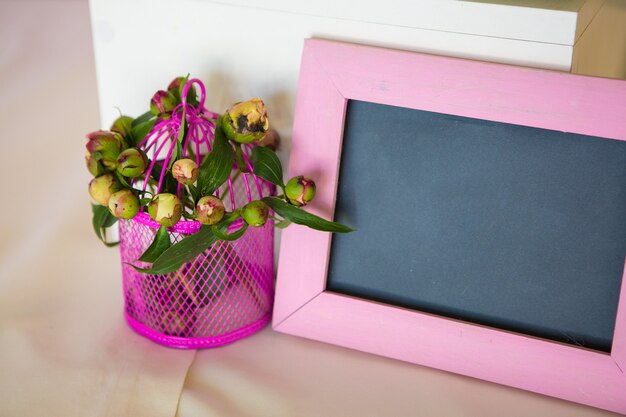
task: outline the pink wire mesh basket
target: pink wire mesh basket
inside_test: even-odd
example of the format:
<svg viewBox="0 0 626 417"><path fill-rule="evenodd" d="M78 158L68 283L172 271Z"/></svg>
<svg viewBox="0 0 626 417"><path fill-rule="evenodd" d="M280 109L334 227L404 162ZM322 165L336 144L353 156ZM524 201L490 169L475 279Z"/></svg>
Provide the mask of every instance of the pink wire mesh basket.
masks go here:
<svg viewBox="0 0 626 417"><path fill-rule="evenodd" d="M250 227L240 239L233 241L219 241L174 273L153 275L137 272L129 263L143 268L149 264L136 261L148 247L160 225L151 219L147 213L141 212L132 220L120 220L119 234L126 321L136 332L160 344L171 347L195 349L221 346L250 335L264 327L270 320L274 294L273 224L270 220L261 228ZM184 102L175 109L169 119L157 121L151 131L139 145L154 160L140 186L158 193L163 189L168 162L175 151L176 141L184 113L189 128L183 141L182 157L195 158L198 165L211 148L217 115L204 108L205 89L201 82L194 79L187 83L181 96L186 97L191 84L196 84L201 91L199 106L190 106ZM252 201L274 193L274 186L250 173L241 174L234 168L226 184L214 193L222 198L227 210L231 211ZM199 230L201 223L184 219L168 229L172 244ZM252 168L249 159L252 146L243 145L243 158L250 172ZM229 226L229 233L241 227L241 220ZM152 171L160 169L160 175L152 175ZM180 184L176 190L180 197Z"/></svg>

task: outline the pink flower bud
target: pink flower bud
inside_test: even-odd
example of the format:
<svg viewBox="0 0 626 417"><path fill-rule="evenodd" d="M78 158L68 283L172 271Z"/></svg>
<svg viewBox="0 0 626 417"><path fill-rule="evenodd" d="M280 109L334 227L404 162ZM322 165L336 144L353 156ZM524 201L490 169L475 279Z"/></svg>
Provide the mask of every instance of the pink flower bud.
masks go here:
<svg viewBox="0 0 626 417"><path fill-rule="evenodd" d="M175 195L168 193L162 193L156 195L148 205L148 212L152 219L164 226L170 227L178 223L182 215L182 205L179 199Z"/></svg>
<svg viewBox="0 0 626 417"><path fill-rule="evenodd" d="M132 219L139 212L140 204L138 197L131 191L126 189L113 193L109 199L108 206L110 212L117 218Z"/></svg>
<svg viewBox="0 0 626 417"><path fill-rule="evenodd" d="M296 176L288 181L285 187L285 194L291 204L298 206L304 206L314 199L316 192L316 186L314 181L308 177L300 176Z"/></svg>
<svg viewBox="0 0 626 417"><path fill-rule="evenodd" d="M149 162L145 154L142 150L135 148L130 148L121 152L117 160L117 171L126 178L135 178L143 174L148 166Z"/></svg>
<svg viewBox="0 0 626 417"><path fill-rule="evenodd" d="M258 227L263 226L266 222L269 216L269 208L266 203L260 200L256 200L247 204L243 209L242 216L245 222L249 225L254 227Z"/></svg>
<svg viewBox="0 0 626 417"><path fill-rule="evenodd" d="M172 166L172 176L179 182L186 185L192 184L196 181L198 174L198 168L197 163L190 159L180 159L175 162Z"/></svg>
<svg viewBox="0 0 626 417"><path fill-rule="evenodd" d="M87 150L95 159L103 164L106 169L113 170L116 168L116 161L122 149L122 138L118 133L107 131L98 131L87 134L88 141L86 146Z"/></svg>
<svg viewBox="0 0 626 417"><path fill-rule="evenodd" d="M239 143L249 143L261 140L269 128L269 121L263 101L259 98L255 98L244 102L237 103L230 107L222 117L221 122L221 126L227 138Z"/></svg>
<svg viewBox="0 0 626 417"><path fill-rule="evenodd" d="M85 157L86 165L90 173L95 177L102 175L105 171L105 169L102 164L98 161L88 152L87 151Z"/></svg>
<svg viewBox="0 0 626 417"><path fill-rule="evenodd" d="M158 115L162 113L168 113L172 111L176 106L178 104L175 96L169 92L161 90L158 90L153 96L150 103L150 109L153 114Z"/></svg>
<svg viewBox="0 0 626 417"><path fill-rule="evenodd" d="M110 197L116 192L122 189L122 186L113 174L105 174L91 180L89 184L89 192L91 196L95 201L107 208Z"/></svg>
<svg viewBox="0 0 626 417"><path fill-rule="evenodd" d="M205 196L200 198L197 204L196 209L197 220L204 225L213 225L219 222L225 216L225 208L223 202L218 197L212 196Z"/></svg>
<svg viewBox="0 0 626 417"><path fill-rule="evenodd" d="M122 115L115 120L112 125L110 129L113 133L114 132L118 133L124 138L128 137L132 129L133 118L126 116Z"/></svg>

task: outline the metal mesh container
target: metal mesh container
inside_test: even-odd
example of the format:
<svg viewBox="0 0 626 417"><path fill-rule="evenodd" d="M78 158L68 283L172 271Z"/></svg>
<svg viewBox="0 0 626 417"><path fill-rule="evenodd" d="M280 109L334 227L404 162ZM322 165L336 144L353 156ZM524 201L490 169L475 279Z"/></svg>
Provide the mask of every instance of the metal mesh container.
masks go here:
<svg viewBox="0 0 626 417"><path fill-rule="evenodd" d="M262 328L270 320L273 297L274 266L273 261L273 223L270 219L260 228L250 227L240 239L233 241L219 241L175 272L155 275L137 272L130 264L145 268L150 265L137 260L150 245L160 225L143 211L131 220L120 220L120 246L126 321L136 332L160 344L178 348L205 348L223 345L247 336ZM167 179L166 168L173 156L183 116L189 125L182 145L182 157L194 158L199 165L212 146L217 115L204 108L205 87L197 80L190 80L183 93L184 98L190 86L195 83L201 91L199 106L192 106L183 102L167 120L159 120L139 145L153 160L145 176L136 186L152 190L154 194L162 191ZM221 196L227 210L232 211L255 199L274 194L274 186L249 172L241 174L234 165L230 178L214 195ZM167 230L172 244L198 231L202 225L197 221L183 219ZM252 145L244 145L242 149L245 164L252 171L249 159ZM229 233L238 229L243 225L241 220L229 225ZM181 188L179 183L177 193L180 198Z"/></svg>

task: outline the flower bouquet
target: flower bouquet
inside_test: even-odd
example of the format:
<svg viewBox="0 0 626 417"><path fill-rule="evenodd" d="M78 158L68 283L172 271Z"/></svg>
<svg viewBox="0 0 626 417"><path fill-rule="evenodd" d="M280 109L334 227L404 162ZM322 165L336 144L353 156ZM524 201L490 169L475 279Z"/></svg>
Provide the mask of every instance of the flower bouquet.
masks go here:
<svg viewBox="0 0 626 417"><path fill-rule="evenodd" d="M273 226L283 228L295 222L321 231L347 233L353 229L321 218L301 209L315 198L316 184L310 177L297 176L284 183L281 163L274 152L279 141L277 133L269 127L269 120L263 101L257 98L235 104L221 115L204 108L205 89L200 80L177 76L166 89L155 92L150 102L150 111L136 118L123 115L115 120L109 131L97 131L88 134L86 164L93 177L88 191L97 204L93 204L93 227L98 237L108 246L120 245L126 317L128 323L137 332L161 344L184 348L212 347L228 343L257 331L269 321L273 298ZM119 242L109 242L106 231L119 222Z"/></svg>

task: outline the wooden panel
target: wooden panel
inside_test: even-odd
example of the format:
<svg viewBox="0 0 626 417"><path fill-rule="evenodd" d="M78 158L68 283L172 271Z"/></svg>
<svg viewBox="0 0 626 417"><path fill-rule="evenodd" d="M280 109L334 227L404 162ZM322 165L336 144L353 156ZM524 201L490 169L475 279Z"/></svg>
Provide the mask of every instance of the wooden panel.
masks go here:
<svg viewBox="0 0 626 417"><path fill-rule="evenodd" d="M303 38L314 37L368 44L378 46L569 71L573 46L546 42L533 42L493 36L479 36L470 29L461 29L470 20L463 12L451 15L439 10L439 3L450 5L465 2L439 1L429 6L425 3L413 13L407 14L409 19L420 19L421 14L438 15L438 19L450 25L447 31L409 27L391 20L387 24L359 20L361 7L402 16L404 9L379 8L379 3L360 2L351 19L327 17L323 15L289 13L206 1L138 0L130 2L121 0L90 0L102 127L108 127L118 114L118 109L131 115L141 115L147 107L146 97L167 85L173 76L189 73L205 82L208 91L207 104L209 109L220 111L235 101L260 95L266 101L274 124L285 138L284 147L288 150ZM538 20L527 28L527 32L558 31L551 20ZM250 48L250 28L258 28L261 38L255 38L256 47ZM490 12L475 16L481 28L485 19L497 21ZM292 2L302 7L315 7L316 2ZM509 20L513 26L517 15L511 12ZM495 7L490 5L479 5L482 9Z"/></svg>
<svg viewBox="0 0 626 417"><path fill-rule="evenodd" d="M345 100L352 99L522 125L622 140L626 140L626 126L622 115L626 113L626 82L461 60L314 40L309 40L304 51L305 74L301 80L302 91L299 95L289 176L305 172L316 172L320 177L319 200L310 205L313 212L325 215L333 213L340 152L338 148L343 126L337 122L337 109L345 107ZM326 274L320 274L320 263L326 265L329 257L327 240L308 241L310 233L303 228L293 228L283 235L282 248L296 248L307 257L291 256L281 259L278 274L277 310L281 313L273 319L277 330L463 374L619 412L626 413L626 377L623 372L626 297L620 297L612 349L614 356L584 349L350 297L319 291L326 281ZM324 89L318 77L307 79L310 72L325 72L341 96L308 94L312 88ZM294 305L291 294L307 302Z"/></svg>
<svg viewBox="0 0 626 417"><path fill-rule="evenodd" d="M619 0L607 0L575 44L572 68L572 73L621 79L626 79L626 2Z"/></svg>

